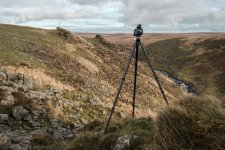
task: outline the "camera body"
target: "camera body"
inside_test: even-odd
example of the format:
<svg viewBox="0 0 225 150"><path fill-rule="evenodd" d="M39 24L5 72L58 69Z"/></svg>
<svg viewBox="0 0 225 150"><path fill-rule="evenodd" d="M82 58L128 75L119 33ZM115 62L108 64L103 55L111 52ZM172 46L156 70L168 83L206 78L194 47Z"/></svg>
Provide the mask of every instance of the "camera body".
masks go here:
<svg viewBox="0 0 225 150"><path fill-rule="evenodd" d="M143 29L141 24L138 24L135 30L134 31L134 36L138 37L142 37L140 36L143 35Z"/></svg>

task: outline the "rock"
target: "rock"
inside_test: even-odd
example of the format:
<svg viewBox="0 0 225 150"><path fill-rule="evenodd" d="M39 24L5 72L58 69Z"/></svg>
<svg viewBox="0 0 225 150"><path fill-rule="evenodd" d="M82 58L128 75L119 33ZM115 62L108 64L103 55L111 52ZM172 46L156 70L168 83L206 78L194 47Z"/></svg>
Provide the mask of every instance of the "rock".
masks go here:
<svg viewBox="0 0 225 150"><path fill-rule="evenodd" d="M32 114L34 114L36 116L44 115L45 117L47 114L47 113L46 109L42 108L43 109L33 110L32 109Z"/></svg>
<svg viewBox="0 0 225 150"><path fill-rule="evenodd" d="M9 147L10 146L11 142L9 138L9 137L2 133L0 133L0 149L3 150L7 150Z"/></svg>
<svg viewBox="0 0 225 150"><path fill-rule="evenodd" d="M14 131L5 133L0 133L0 149L3 150L31 150L32 148L32 136L25 133L23 131L17 130L18 131Z"/></svg>
<svg viewBox="0 0 225 150"><path fill-rule="evenodd" d="M106 111L105 109L103 112L103 115L107 115L108 113L107 109Z"/></svg>
<svg viewBox="0 0 225 150"><path fill-rule="evenodd" d="M0 133L7 132L11 129L10 128L8 125L4 124L0 124Z"/></svg>
<svg viewBox="0 0 225 150"><path fill-rule="evenodd" d="M83 124L88 124L88 121L86 119L82 118L81 117L81 122L82 120Z"/></svg>
<svg viewBox="0 0 225 150"><path fill-rule="evenodd" d="M33 99L45 99L45 93L44 93L40 91L30 91L28 96Z"/></svg>
<svg viewBox="0 0 225 150"><path fill-rule="evenodd" d="M95 99L91 99L88 101L92 104L90 105L97 105L98 103L99 102Z"/></svg>
<svg viewBox="0 0 225 150"><path fill-rule="evenodd" d="M122 112L122 111L117 114L122 118L126 118L127 117L125 112Z"/></svg>
<svg viewBox="0 0 225 150"><path fill-rule="evenodd" d="M22 79L20 79L16 81L16 84L21 87L24 85L24 80Z"/></svg>
<svg viewBox="0 0 225 150"><path fill-rule="evenodd" d="M83 108L81 106L79 109L80 112L83 112Z"/></svg>
<svg viewBox="0 0 225 150"><path fill-rule="evenodd" d="M127 150L131 149L132 146L133 150L135 146L138 142L137 138L138 140L138 138L139 137L135 136L127 134L128 135L125 135L121 137L118 138L115 146L113 149L114 150Z"/></svg>
<svg viewBox="0 0 225 150"><path fill-rule="evenodd" d="M41 129L30 132L29 134L33 136L44 136L42 137L46 136L49 136L48 132L48 128L41 128Z"/></svg>
<svg viewBox="0 0 225 150"><path fill-rule="evenodd" d="M18 107L14 107L12 110L12 114L13 116L16 120L20 120L24 117L29 113L26 109L23 108L23 106L16 106Z"/></svg>
<svg viewBox="0 0 225 150"><path fill-rule="evenodd" d="M73 38L73 34L69 31L60 27L55 28L57 29L59 35L64 37L66 41L67 40L72 40Z"/></svg>
<svg viewBox="0 0 225 150"><path fill-rule="evenodd" d="M41 127L42 126L39 122L31 121L31 126L37 128Z"/></svg>
<svg viewBox="0 0 225 150"><path fill-rule="evenodd" d="M7 73L8 77L8 80L11 81L16 81L17 79L17 75L15 74Z"/></svg>
<svg viewBox="0 0 225 150"><path fill-rule="evenodd" d="M24 85L22 86L24 86L28 89L32 89L33 87L33 81L26 78L24 80Z"/></svg>
<svg viewBox="0 0 225 150"><path fill-rule="evenodd" d="M9 118L8 114L0 114L0 124L4 123L8 123Z"/></svg>
<svg viewBox="0 0 225 150"><path fill-rule="evenodd" d="M1 101L1 105L6 105L4 106L10 105L14 105L15 101L14 96L13 95L9 95L7 96Z"/></svg>
<svg viewBox="0 0 225 150"><path fill-rule="evenodd" d="M57 119L53 118L51 118L50 121L51 126L54 128L60 128L61 126L61 125L58 121Z"/></svg>
<svg viewBox="0 0 225 150"><path fill-rule="evenodd" d="M9 146L9 149L12 150L22 150L22 147L18 144L13 144Z"/></svg>
<svg viewBox="0 0 225 150"><path fill-rule="evenodd" d="M7 79L7 74L3 72L0 72L0 81L6 81Z"/></svg>
<svg viewBox="0 0 225 150"><path fill-rule="evenodd" d="M54 134L53 134L56 139L56 140L71 139L75 137L75 134L73 133L74 132L69 129L63 128L57 128L59 129L54 129Z"/></svg>
<svg viewBox="0 0 225 150"><path fill-rule="evenodd" d="M30 122L34 121L32 119L32 117L29 113L27 116L26 114L23 118L23 120Z"/></svg>

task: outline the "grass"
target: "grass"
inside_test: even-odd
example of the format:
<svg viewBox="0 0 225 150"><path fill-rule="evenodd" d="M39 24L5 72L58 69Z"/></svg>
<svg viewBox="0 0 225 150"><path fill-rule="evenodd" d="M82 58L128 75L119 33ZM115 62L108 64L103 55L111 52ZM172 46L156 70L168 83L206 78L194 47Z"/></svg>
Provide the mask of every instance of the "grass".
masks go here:
<svg viewBox="0 0 225 150"><path fill-rule="evenodd" d="M33 149L36 150L59 150L63 149L63 144L60 142L58 142L53 138L48 135L33 135Z"/></svg>
<svg viewBox="0 0 225 150"><path fill-rule="evenodd" d="M78 149L89 150L113 149L115 145L118 138L128 134L139 137L129 149L149 149L153 150L164 149L164 150L177 149L224 149L225 147L224 143L225 135L225 120L224 109L222 106L221 100L211 97L188 97L181 100L176 104L167 108L166 108L159 113L157 119L153 120L149 118L144 118L129 120L115 121L111 123L107 133L100 136L100 132L105 125L99 122L94 122L86 126L82 132L72 141L67 144L67 149L72 150Z"/></svg>
<svg viewBox="0 0 225 150"><path fill-rule="evenodd" d="M142 119L129 120L125 120L122 122L114 122L111 124L109 129L107 133L101 136L99 136L100 131L103 129L103 124L98 124L90 125L92 130L84 132L78 135L77 138L69 143L67 149L70 150L82 149L85 150L98 150L113 149L117 140L117 138L126 134L129 134L138 136L140 138L137 138L135 142L131 145L130 149L142 149L144 144L150 142L153 138L153 134L154 126L153 122L150 118L146 119L142 118ZM93 128L94 125L94 130Z"/></svg>
<svg viewBox="0 0 225 150"><path fill-rule="evenodd" d="M168 109L160 113L158 118L156 122L157 126L156 135L156 140L159 143L155 146L160 149L220 149L224 149L225 147L223 143L225 136L225 120L224 109L222 109L220 101L214 98L210 98L206 97L202 98L194 97L189 97L182 100L174 107Z"/></svg>

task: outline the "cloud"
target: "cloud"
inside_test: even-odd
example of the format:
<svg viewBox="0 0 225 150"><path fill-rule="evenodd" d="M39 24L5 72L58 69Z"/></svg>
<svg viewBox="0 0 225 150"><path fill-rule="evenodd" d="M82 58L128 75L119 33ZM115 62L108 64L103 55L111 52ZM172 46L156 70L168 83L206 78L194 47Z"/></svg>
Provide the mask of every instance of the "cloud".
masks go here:
<svg viewBox="0 0 225 150"><path fill-rule="evenodd" d="M224 3L222 0L190 0L189 1L185 0L162 0L158 1L152 0L143 0L139 1L135 0L124 0L124 5L121 11L123 15L119 20L127 25L134 25L140 23L142 23L146 28L154 26L154 29L163 30L163 29L175 31L193 30L201 28L213 31L217 30L218 24L220 29L225 28L224 22L222 18L224 18L225 14ZM215 7L214 4L218 4Z"/></svg>
<svg viewBox="0 0 225 150"><path fill-rule="evenodd" d="M68 1L74 4L83 5L98 5L100 4L104 5L106 3L110 1L111 0L70 0Z"/></svg>
<svg viewBox="0 0 225 150"><path fill-rule="evenodd" d="M27 1L21 0L0 0L0 23L9 23L23 25L27 25L45 27L54 27L59 24L67 26L74 26L74 30L80 28L79 25L87 28L88 31L93 30L93 31L102 29L109 30L109 32L121 29L121 32L133 29L139 23L143 24L145 31L152 32L179 32L202 31L225 31L225 1L223 0L179 0L101 0L31 0Z"/></svg>
<svg viewBox="0 0 225 150"><path fill-rule="evenodd" d="M89 18L93 18L99 16L99 12L98 11L94 11L91 13L77 9L78 10L66 9L46 9L44 10L39 8L35 9L25 8L27 9L13 10L6 10L0 14L2 14L2 15L14 18L13 21L16 23L22 23L32 21L37 21L51 19L64 20L71 19L84 18L88 19Z"/></svg>
<svg viewBox="0 0 225 150"><path fill-rule="evenodd" d="M3 20L4 22L15 23L23 23L31 21L35 21L50 20L50 19L55 20L55 19L63 21L64 20L77 19L81 19L86 18L84 19L98 18L102 16L104 16L99 8L92 6L86 5L88 6L83 6L76 4L71 4L67 1L66 0L62 1L56 0L42 0L36 1L32 0L25 2L27 1L17 0L12 0L10 1L0 1L0 21ZM16 3L17 5L14 4ZM7 17L8 19L5 18ZM4 18L5 20L2 19Z"/></svg>

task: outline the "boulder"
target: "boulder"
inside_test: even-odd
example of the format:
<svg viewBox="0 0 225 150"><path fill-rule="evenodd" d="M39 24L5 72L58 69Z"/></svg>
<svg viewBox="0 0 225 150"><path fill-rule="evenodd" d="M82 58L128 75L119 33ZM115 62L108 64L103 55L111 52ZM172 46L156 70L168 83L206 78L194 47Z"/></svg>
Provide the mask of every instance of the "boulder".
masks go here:
<svg viewBox="0 0 225 150"><path fill-rule="evenodd" d="M13 81L13 82L17 80L17 75L15 74L7 73L7 80L9 81Z"/></svg>
<svg viewBox="0 0 225 150"><path fill-rule="evenodd" d="M32 89L33 87L33 81L29 79L25 78L24 79L24 87L25 85L28 89Z"/></svg>
<svg viewBox="0 0 225 150"><path fill-rule="evenodd" d="M13 105L15 102L14 96L12 95L8 95L1 101L1 105L5 105L5 106L9 105Z"/></svg>
<svg viewBox="0 0 225 150"><path fill-rule="evenodd" d="M4 123L8 123L9 118L8 114L0 114L0 124Z"/></svg>
<svg viewBox="0 0 225 150"><path fill-rule="evenodd" d="M6 81L7 79L7 74L3 72L0 72L0 81Z"/></svg>
<svg viewBox="0 0 225 150"><path fill-rule="evenodd" d="M75 136L74 132L69 129L65 128L58 128L53 130L54 134L53 134L56 140L62 140L69 139L73 139Z"/></svg>
<svg viewBox="0 0 225 150"><path fill-rule="evenodd" d="M124 119L125 118L127 117L126 113L122 111L118 113L119 116Z"/></svg>
<svg viewBox="0 0 225 150"><path fill-rule="evenodd" d="M128 134L126 135L125 135L121 137L118 138L115 146L113 149L114 150L128 150L132 148L133 150L135 146L138 142L138 137L133 135Z"/></svg>
<svg viewBox="0 0 225 150"><path fill-rule="evenodd" d="M3 150L8 150L11 143L11 142L10 138L6 135L2 133L0 133L0 149Z"/></svg>
<svg viewBox="0 0 225 150"><path fill-rule="evenodd" d="M12 109L12 113L13 117L17 120L20 120L24 117L29 113L28 110L24 109L24 107L22 106L17 106Z"/></svg>
<svg viewBox="0 0 225 150"><path fill-rule="evenodd" d="M3 150L31 150L32 148L32 136L25 133L23 131L17 130L18 131L14 131L5 133L0 133L0 149Z"/></svg>
<svg viewBox="0 0 225 150"><path fill-rule="evenodd" d="M45 116L47 115L47 112L45 108L42 108L34 110L31 111L33 115L38 116L42 115Z"/></svg>
<svg viewBox="0 0 225 150"><path fill-rule="evenodd" d="M61 128L61 125L57 119L53 118L51 118L50 121L51 126L54 128Z"/></svg>
<svg viewBox="0 0 225 150"><path fill-rule="evenodd" d="M10 131L11 128L7 125L5 124L0 124L0 133L2 133Z"/></svg>

